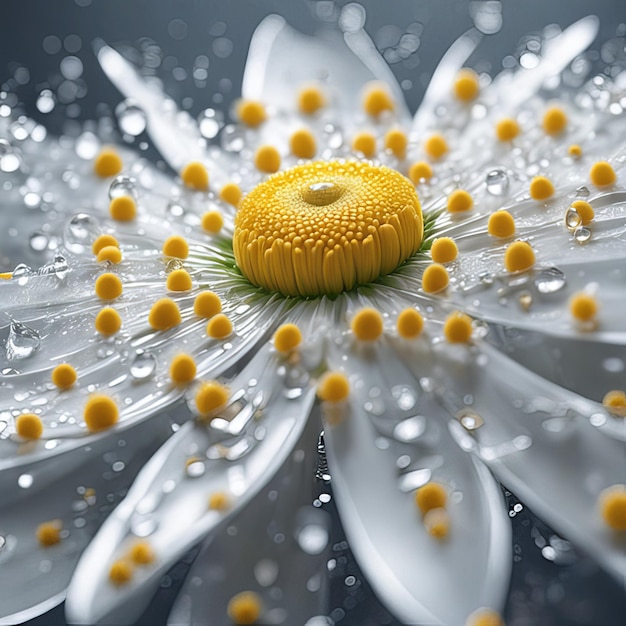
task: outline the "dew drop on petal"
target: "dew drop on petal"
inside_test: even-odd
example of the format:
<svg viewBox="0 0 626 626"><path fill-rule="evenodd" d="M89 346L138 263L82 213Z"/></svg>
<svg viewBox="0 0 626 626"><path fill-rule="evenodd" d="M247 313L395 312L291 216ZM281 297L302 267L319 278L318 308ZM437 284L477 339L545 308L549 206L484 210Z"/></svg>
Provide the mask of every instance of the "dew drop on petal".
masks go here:
<svg viewBox="0 0 626 626"><path fill-rule="evenodd" d="M254 576L260 586L267 587L273 585L277 578L279 570L278 565L275 561L265 558L267 559L262 559L255 564L254 569Z"/></svg>
<svg viewBox="0 0 626 626"><path fill-rule="evenodd" d="M186 475L191 478L196 478L201 476L205 474L206 467L203 461L199 460L195 460L186 465Z"/></svg>
<svg viewBox="0 0 626 626"><path fill-rule="evenodd" d="M566 285L566 278L564 273L559 269L555 267L551 267L543 270L537 275L534 281L534 285L539 292L543 294L549 294L557 292Z"/></svg>
<svg viewBox="0 0 626 626"><path fill-rule="evenodd" d="M92 131L85 131L76 139L75 148L76 155L85 160L90 160L94 159L100 150L101 144L97 136Z"/></svg>
<svg viewBox="0 0 626 626"><path fill-rule="evenodd" d="M71 251L78 254L83 253L86 247L91 248L92 244L100 233L100 227L98 221L90 215L85 213L79 213L72 218L66 226L64 239L66 247Z"/></svg>
<svg viewBox="0 0 626 626"><path fill-rule="evenodd" d="M14 148L4 139L0 139L0 171L7 173L11 173L17 171L21 165L21 157L18 151Z"/></svg>
<svg viewBox="0 0 626 626"><path fill-rule="evenodd" d="M54 95L52 91L48 89L45 89L40 92L36 102L36 106L40 113L45 114L50 113L54 108L56 103Z"/></svg>
<svg viewBox="0 0 626 626"><path fill-rule="evenodd" d="M226 125L223 130L220 136L222 148L228 152L240 153L245 146L245 129L234 125Z"/></svg>
<svg viewBox="0 0 626 626"><path fill-rule="evenodd" d="M324 125L323 130L323 134L324 142L328 148L335 150L339 149L343 144L343 133L341 128L334 124L329 123Z"/></svg>
<svg viewBox="0 0 626 626"><path fill-rule="evenodd" d="M151 377L155 372L157 363L156 358L152 353L147 352L143 352L136 355L131 364L130 371L131 376L136 380L145 380Z"/></svg>
<svg viewBox="0 0 626 626"><path fill-rule="evenodd" d="M42 266L38 271L38 275L54 275L58 278L63 280L69 271L69 265L65 257L60 254L56 254L53 261Z"/></svg>
<svg viewBox="0 0 626 626"><path fill-rule="evenodd" d="M24 263L19 263L14 269L12 273L12 278L18 280L18 285L23 286L27 283L29 278L33 273L32 268Z"/></svg>
<svg viewBox="0 0 626 626"><path fill-rule="evenodd" d="M565 225L569 230L573 230L580 226L582 222L582 218L576 209L571 205L566 211L564 219Z"/></svg>
<svg viewBox="0 0 626 626"><path fill-rule="evenodd" d="M179 204L175 202L169 202L166 209L167 215L172 218L179 218L183 216L185 212L184 207Z"/></svg>
<svg viewBox="0 0 626 626"><path fill-rule="evenodd" d="M424 433L426 426L426 420L424 416L418 415L400 421L394 428L393 435L396 440L403 442L409 442L414 441L420 437Z"/></svg>
<svg viewBox="0 0 626 626"><path fill-rule="evenodd" d="M212 139L216 137L223 125L224 118L221 112L211 108L208 108L202 111L198 117L198 124L201 135L207 139Z"/></svg>
<svg viewBox="0 0 626 626"><path fill-rule="evenodd" d="M136 185L136 180L135 178L123 175L119 175L111 182L108 193L109 197L111 200L117 197L124 196L131 196L136 200L138 196Z"/></svg>
<svg viewBox="0 0 626 626"><path fill-rule="evenodd" d="M488 172L485 180L487 192L494 196L501 196L507 192L509 184L509 180L507 172L502 168L497 168Z"/></svg>
<svg viewBox="0 0 626 626"><path fill-rule="evenodd" d="M297 540L300 547L305 553L312 555L320 554L325 548L328 542L329 536L327 528L321 524L315 523L307 523L297 530L296 535Z"/></svg>
<svg viewBox="0 0 626 626"><path fill-rule="evenodd" d="M590 229L581 225L580 227L576 228L574 232L574 239L579 245L583 245L590 241L592 234Z"/></svg>
<svg viewBox="0 0 626 626"><path fill-rule="evenodd" d="M38 331L25 324L15 320L11 320L9 331L9 335L6 342L6 357L10 361L27 358L36 352L40 346L41 340Z"/></svg>
<svg viewBox="0 0 626 626"><path fill-rule="evenodd" d="M49 241L48 236L44 233L40 231L35 231L30 235L29 240L29 244L31 249L36 252L40 252L46 249L48 245Z"/></svg>
<svg viewBox="0 0 626 626"><path fill-rule="evenodd" d="M616 357L606 358L602 363L603 369L608 372L613 373L620 373L624 371L625 367L624 361L620 358Z"/></svg>
<svg viewBox="0 0 626 626"><path fill-rule="evenodd" d="M417 399L416 396L415 391L406 385L400 385L393 387L391 391L392 395L396 400L399 408L404 411L408 411L414 407Z"/></svg>
<svg viewBox="0 0 626 626"><path fill-rule="evenodd" d="M128 99L123 101L116 106L115 111L119 126L122 132L134 137L138 136L146 130L147 122L147 118L145 112L133 101Z"/></svg>

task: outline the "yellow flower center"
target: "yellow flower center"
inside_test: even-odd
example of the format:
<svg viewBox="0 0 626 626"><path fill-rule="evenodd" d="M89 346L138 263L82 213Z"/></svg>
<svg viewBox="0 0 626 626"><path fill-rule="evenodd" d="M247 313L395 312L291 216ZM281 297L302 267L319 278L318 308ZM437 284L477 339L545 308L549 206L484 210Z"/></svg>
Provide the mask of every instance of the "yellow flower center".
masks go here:
<svg viewBox="0 0 626 626"><path fill-rule="evenodd" d="M243 199L236 218L233 245L236 262L243 273L254 285L289 296L306 296L333 295L371 281L392 271L418 250L423 234L423 223L419 200L411 183L397 171L363 162L323 162L317 161L278 173L256 187Z"/></svg>

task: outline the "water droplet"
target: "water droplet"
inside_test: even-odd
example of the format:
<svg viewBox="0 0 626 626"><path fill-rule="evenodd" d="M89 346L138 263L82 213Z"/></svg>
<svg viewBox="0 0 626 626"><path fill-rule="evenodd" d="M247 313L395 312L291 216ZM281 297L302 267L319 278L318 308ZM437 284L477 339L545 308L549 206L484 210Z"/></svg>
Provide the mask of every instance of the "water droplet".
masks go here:
<svg viewBox="0 0 626 626"><path fill-rule="evenodd" d="M17 279L20 286L24 286L27 283L30 276L33 275L33 271L31 267L23 263L19 263L14 269L12 273L13 279Z"/></svg>
<svg viewBox="0 0 626 626"><path fill-rule="evenodd" d="M130 375L136 380L145 380L151 377L155 372L157 364L156 357L151 353L147 352L143 352L136 355L130 367Z"/></svg>
<svg viewBox="0 0 626 626"><path fill-rule="evenodd" d="M224 119L222 112L211 108L208 108L202 111L198 117L198 123L200 132L202 136L208 139L212 139L216 137L223 125Z"/></svg>
<svg viewBox="0 0 626 626"><path fill-rule="evenodd" d="M582 219L580 215L574 207L570 206L566 211L564 218L565 225L568 230L573 230L582 224Z"/></svg>
<svg viewBox="0 0 626 626"><path fill-rule="evenodd" d="M130 524L130 529L133 534L138 537L146 537L152 534L158 528L158 521L151 515L141 515L136 513L131 517Z"/></svg>
<svg viewBox="0 0 626 626"><path fill-rule="evenodd" d="M186 475L191 478L196 478L204 475L206 469L205 465L203 461L198 459L194 459L186 465Z"/></svg>
<svg viewBox="0 0 626 626"><path fill-rule="evenodd" d="M279 570L278 565L276 562L270 559L262 559L256 563L254 567L254 575L259 585L263 587L269 587L275 583Z"/></svg>
<svg viewBox="0 0 626 626"><path fill-rule="evenodd" d="M480 415L475 412L468 409L463 409L457 413L456 417L465 429L470 432L474 431L481 427L484 423L483 419Z"/></svg>
<svg viewBox="0 0 626 626"><path fill-rule="evenodd" d="M533 302L533 297L529 292L525 291L520 293L518 297L518 301L521 308L525 311L529 311Z"/></svg>
<svg viewBox="0 0 626 626"><path fill-rule="evenodd" d="M319 437L318 441L317 450L318 456L315 479L326 481L327 482L331 479L328 466L325 448L324 433L322 432Z"/></svg>
<svg viewBox="0 0 626 626"><path fill-rule="evenodd" d="M417 400L417 397L414 389L406 385L396 385L391 390L392 395L396 400L399 408L404 411L410 410L414 407Z"/></svg>
<svg viewBox="0 0 626 626"><path fill-rule="evenodd" d="M551 267L541 271L536 277L534 281L534 285L539 292L543 294L549 294L557 292L566 285L566 278L564 273L559 269L555 267Z"/></svg>
<svg viewBox="0 0 626 626"><path fill-rule="evenodd" d="M75 148L76 154L81 158L87 160L92 160L99 152L101 144L97 136L92 131L85 131L76 139Z"/></svg>
<svg viewBox="0 0 626 626"><path fill-rule="evenodd" d="M400 421L394 428L393 435L396 440L403 442L409 442L414 441L420 437L424 433L426 426L426 420L424 416L418 415Z"/></svg>
<svg viewBox="0 0 626 626"><path fill-rule="evenodd" d="M49 275L54 274L57 278L62 279L69 273L69 265L65 257L59 254L56 254L53 261L42 266L38 271L38 275Z"/></svg>
<svg viewBox="0 0 626 626"><path fill-rule="evenodd" d="M585 186L581 186L575 190L576 196L580 198L582 197L584 198L589 197L590 193L590 190Z"/></svg>
<svg viewBox="0 0 626 626"><path fill-rule="evenodd" d="M92 243L100 233L100 227L98 221L90 215L85 213L79 213L72 218L68 223L65 230L64 239L66 247L73 252L79 254L85 251L85 248L91 248Z"/></svg>
<svg viewBox="0 0 626 626"><path fill-rule="evenodd" d="M166 210L168 216L174 218L178 218L183 216L185 212L184 207L177 203L172 201L168 203Z"/></svg>
<svg viewBox="0 0 626 626"><path fill-rule="evenodd" d="M343 143L343 134L342 130L339 126L329 123L324 125L323 130L323 138L324 142L328 148L335 150L339 149Z"/></svg>
<svg viewBox="0 0 626 626"><path fill-rule="evenodd" d="M29 242L31 249L37 252L41 252L47 248L49 241L48 236L44 233L40 231L35 231L30 235Z"/></svg>
<svg viewBox="0 0 626 626"><path fill-rule="evenodd" d="M39 111L44 114L50 113L54 108L56 103L54 95L52 91L48 89L43 89L40 93L36 102L36 106Z"/></svg>
<svg viewBox="0 0 626 626"><path fill-rule="evenodd" d="M581 227L576 228L574 232L574 239L579 245L583 245L590 241L592 234L590 229L584 226L579 226Z"/></svg>
<svg viewBox="0 0 626 626"><path fill-rule="evenodd" d="M300 547L305 553L312 555L320 554L327 547L329 536L328 531L323 525L312 523L308 523L301 527L296 535L297 540Z"/></svg>
<svg viewBox="0 0 626 626"><path fill-rule="evenodd" d="M223 128L220 139L222 147L225 151L238 153L242 151L245 145L245 129L241 127L233 125L228 125Z"/></svg>
<svg viewBox="0 0 626 626"><path fill-rule="evenodd" d="M17 149L12 146L4 139L0 139L0 170L6 173L11 173L16 171L20 168L21 162L21 157Z"/></svg>
<svg viewBox="0 0 626 626"><path fill-rule="evenodd" d="M136 179L132 177L123 175L119 175L110 183L108 194L111 200L117 197L124 196L131 196L136 200L138 196L136 185Z"/></svg>
<svg viewBox="0 0 626 626"><path fill-rule="evenodd" d="M602 363L603 368L608 372L613 373L619 373L624 371L625 367L624 361L620 358L615 357L611 357L604 360Z"/></svg>
<svg viewBox="0 0 626 626"><path fill-rule="evenodd" d="M398 480L398 488L405 493L413 491L418 488L421 487L430 481L432 474L432 470L429 468L423 468L407 472L401 475Z"/></svg>
<svg viewBox="0 0 626 626"><path fill-rule="evenodd" d="M479 280L483 285L488 286L492 285L494 281L494 276L490 272L486 271L479 273L478 278Z"/></svg>
<svg viewBox="0 0 626 626"><path fill-rule="evenodd" d="M135 137L140 135L146 129L147 119L145 112L140 108L138 104L131 100L127 99L118 104L115 109L115 113L121 130L128 135Z"/></svg>
<svg viewBox="0 0 626 626"><path fill-rule="evenodd" d="M509 180L506 170L502 168L497 168L488 172L486 176L486 186L487 192L494 196L501 196L508 190Z"/></svg>
<svg viewBox="0 0 626 626"><path fill-rule="evenodd" d="M18 478L18 486L23 489L27 489L31 487L33 483L33 476L29 474L25 473L26 474L21 474Z"/></svg>
<svg viewBox="0 0 626 626"><path fill-rule="evenodd" d="M39 332L27 325L12 319L6 344L6 357L10 361L27 358L36 352L40 346L41 340Z"/></svg>
<svg viewBox="0 0 626 626"><path fill-rule="evenodd" d="M34 209L39 207L41 203L42 198L39 194L33 191L28 191L24 196L23 200L26 207L30 209Z"/></svg>

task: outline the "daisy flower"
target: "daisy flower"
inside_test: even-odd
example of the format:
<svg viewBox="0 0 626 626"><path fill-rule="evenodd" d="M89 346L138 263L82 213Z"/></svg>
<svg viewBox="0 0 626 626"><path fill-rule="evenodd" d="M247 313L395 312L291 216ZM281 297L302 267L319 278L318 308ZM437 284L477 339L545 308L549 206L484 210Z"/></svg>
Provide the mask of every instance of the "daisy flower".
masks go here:
<svg viewBox="0 0 626 626"><path fill-rule="evenodd" d="M624 57L605 55L599 74L580 61L597 34L598 21L591 16L544 38L540 57L491 77L468 66L482 36L474 29L460 37L442 58L418 111L412 116L392 73L364 30L345 13L339 28L316 38L300 35L275 15L261 22L253 38L233 121L211 142L218 119L194 121L112 47L98 41L96 53L103 70L126 98L119 125L144 127L169 168L157 168L139 154L111 143L104 127L76 137L50 138L42 127L10 110L0 120L5 256L25 243L50 257L38 268L22 263L0 275L4 351L0 358L0 483L2 487L0 562L11 570L0 587L0 621L22 621L66 599L67 620L76 623L133 623L173 566L202 544L170 617L170 623L334 623L344 616L328 612L331 520L324 507L332 495L356 561L377 597L401 623L501 625L513 559L510 519L524 507L507 510L500 483L565 538L542 543L554 560L575 546L619 581L626 569L626 488L624 484L626 322L626 137Z"/></svg>

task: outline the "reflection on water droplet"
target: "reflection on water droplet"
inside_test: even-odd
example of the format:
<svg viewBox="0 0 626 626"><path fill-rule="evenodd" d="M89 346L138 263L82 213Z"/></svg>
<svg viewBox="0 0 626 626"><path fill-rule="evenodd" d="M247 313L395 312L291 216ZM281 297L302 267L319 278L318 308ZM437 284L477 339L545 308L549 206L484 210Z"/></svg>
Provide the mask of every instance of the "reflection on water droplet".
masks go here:
<svg viewBox="0 0 626 626"><path fill-rule="evenodd" d="M403 442L409 442L414 441L420 437L424 433L426 426L426 417L419 415L417 415L401 421L394 427L393 436L396 440Z"/></svg>
<svg viewBox="0 0 626 626"><path fill-rule="evenodd" d="M93 242L100 233L100 227L98 221L90 215L85 213L78 213L68 223L65 230L64 237L65 245L69 250L78 254L84 252L86 247L90 249Z"/></svg>
<svg viewBox="0 0 626 626"><path fill-rule="evenodd" d="M166 210L168 216L175 218L182 217L185 212L184 208L178 203L172 201L168 203Z"/></svg>
<svg viewBox="0 0 626 626"><path fill-rule="evenodd" d="M117 197L124 196L131 196L136 200L138 196L136 185L136 179L132 177L124 175L119 175L110 183L108 194L111 200Z"/></svg>
<svg viewBox="0 0 626 626"><path fill-rule="evenodd" d="M587 197L590 195L590 191L586 186L582 186L576 189L576 196L579 197Z"/></svg>
<svg viewBox="0 0 626 626"><path fill-rule="evenodd" d="M31 234L29 240L29 245L33 251L40 252L46 249L48 245L49 240L46 234L40 231L36 231Z"/></svg>
<svg viewBox="0 0 626 626"><path fill-rule="evenodd" d="M301 549L306 553L312 555L320 554L324 550L328 543L329 536L327 528L319 524L308 523L304 525L297 531L296 538Z"/></svg>
<svg viewBox="0 0 626 626"><path fill-rule="evenodd" d="M566 211L564 219L565 225L568 230L573 230L580 226L582 222L582 218L576 209L571 205Z"/></svg>
<svg viewBox="0 0 626 626"><path fill-rule="evenodd" d="M27 284L29 278L33 273L32 268L24 263L19 263L14 269L12 273L13 279L17 279L20 286Z"/></svg>
<svg viewBox="0 0 626 626"><path fill-rule="evenodd" d="M486 176L486 188L488 193L495 196L501 196L508 190L509 180L506 170L499 167L488 172Z"/></svg>
<svg viewBox="0 0 626 626"><path fill-rule="evenodd" d="M118 104L115 109L115 113L121 130L125 133L134 137L138 136L145 130L147 123L147 118L145 112L140 108L138 104L131 100L127 99Z"/></svg>
<svg viewBox="0 0 626 626"><path fill-rule="evenodd" d="M40 345L41 341L38 331L22 323L15 320L11 320L8 338L6 344L6 357L10 361L27 358L36 352Z"/></svg>
<svg viewBox="0 0 626 626"><path fill-rule="evenodd" d="M39 111L44 114L50 113L54 109L55 105L55 99L54 95L52 91L48 89L45 89L40 92L36 102L36 106Z"/></svg>
<svg viewBox="0 0 626 626"><path fill-rule="evenodd" d="M97 155L100 149L100 141L94 133L90 131L85 131L76 139L75 148L76 155L85 160L91 160Z"/></svg>
<svg viewBox="0 0 626 626"><path fill-rule="evenodd" d="M393 387L391 390L392 395L396 400L399 408L406 411L410 410L416 405L417 398L415 390L405 385L399 385Z"/></svg>
<svg viewBox="0 0 626 626"><path fill-rule="evenodd" d="M405 493L413 491L424 485L430 481L432 474L432 470L429 468L422 468L416 470L410 471L401 475L398 480L398 488Z"/></svg>
<svg viewBox="0 0 626 626"><path fill-rule="evenodd" d="M194 460L186 465L186 475L191 478L196 478L204 475L206 468L204 463L200 460Z"/></svg>
<svg viewBox="0 0 626 626"><path fill-rule="evenodd" d="M156 358L152 353L144 352L136 355L130 367L130 375L136 380L145 380L151 377L155 372L157 363Z"/></svg>
<svg viewBox="0 0 626 626"><path fill-rule="evenodd" d="M41 196L37 193L33 191L28 191L24 196L23 200L26 207L33 209L38 208L41 203Z"/></svg>
<svg viewBox="0 0 626 626"><path fill-rule="evenodd" d="M31 487L33 483L33 476L29 474L25 473L26 474L21 474L18 478L18 486L23 489L27 489Z"/></svg>
<svg viewBox="0 0 626 626"><path fill-rule="evenodd" d="M464 409L457 413L457 418L463 427L468 431L474 431L481 427L484 423L483 419L480 415L475 412L468 409Z"/></svg>
<svg viewBox="0 0 626 626"><path fill-rule="evenodd" d="M584 245L590 240L592 235L591 230L583 226L579 226L581 227L576 228L574 232L574 240L580 245Z"/></svg>
<svg viewBox="0 0 626 626"><path fill-rule="evenodd" d="M541 271L536 277L534 281L534 285L539 292L543 294L549 294L557 292L566 285L566 278L564 273L559 269L555 267L551 267Z"/></svg>
<svg viewBox="0 0 626 626"><path fill-rule="evenodd" d="M17 149L10 145L9 142L4 139L0 139L0 170L6 173L11 173L16 171L20 168L21 162L21 157Z"/></svg>
<svg viewBox="0 0 626 626"><path fill-rule="evenodd" d="M221 111L217 111L211 108L208 108L202 111L198 117L198 123L200 132L203 137L210 139L216 137L223 125L224 118Z"/></svg>
<svg viewBox="0 0 626 626"><path fill-rule="evenodd" d="M52 262L46 264L39 268L38 273L40 275L55 275L57 278L62 279L69 273L69 265L64 256L57 254Z"/></svg>

